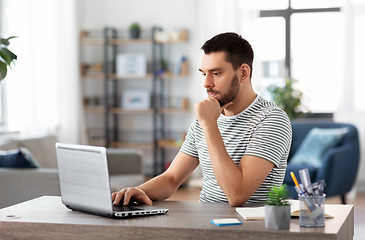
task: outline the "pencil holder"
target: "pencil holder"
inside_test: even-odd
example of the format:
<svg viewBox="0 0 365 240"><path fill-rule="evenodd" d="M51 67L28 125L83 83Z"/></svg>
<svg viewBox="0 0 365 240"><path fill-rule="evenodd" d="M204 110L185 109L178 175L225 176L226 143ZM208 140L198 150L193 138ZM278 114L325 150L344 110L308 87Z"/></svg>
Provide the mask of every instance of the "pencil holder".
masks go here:
<svg viewBox="0 0 365 240"><path fill-rule="evenodd" d="M321 196L299 196L300 206L300 226L307 227L321 227L325 226L325 198L325 194Z"/></svg>

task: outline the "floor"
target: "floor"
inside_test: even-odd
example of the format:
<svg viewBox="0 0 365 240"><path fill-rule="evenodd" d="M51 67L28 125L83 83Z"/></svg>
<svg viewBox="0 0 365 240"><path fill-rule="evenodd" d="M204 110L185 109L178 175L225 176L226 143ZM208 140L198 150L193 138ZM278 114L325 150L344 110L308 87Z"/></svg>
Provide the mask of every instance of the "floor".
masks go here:
<svg viewBox="0 0 365 240"><path fill-rule="evenodd" d="M365 193L358 193L355 199L347 199L348 204L354 205L354 221L355 229L354 240L365 240ZM173 196L168 199L174 201L199 201L200 188L194 187L181 187ZM337 197L326 198L326 203L335 204L341 204L341 200L339 196Z"/></svg>

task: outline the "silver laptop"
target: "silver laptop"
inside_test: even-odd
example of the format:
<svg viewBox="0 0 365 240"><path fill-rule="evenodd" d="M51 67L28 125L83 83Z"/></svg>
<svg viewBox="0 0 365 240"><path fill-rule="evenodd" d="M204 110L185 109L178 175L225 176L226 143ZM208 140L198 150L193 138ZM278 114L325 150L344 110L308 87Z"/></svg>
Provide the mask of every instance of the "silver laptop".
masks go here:
<svg viewBox="0 0 365 240"><path fill-rule="evenodd" d="M60 143L56 143L56 148L62 203L68 208L77 211L110 217L127 218L127 217L160 214L166 213L169 209L160 208L152 206L143 205L133 206L113 206L111 196L106 150L106 147L98 147Z"/></svg>

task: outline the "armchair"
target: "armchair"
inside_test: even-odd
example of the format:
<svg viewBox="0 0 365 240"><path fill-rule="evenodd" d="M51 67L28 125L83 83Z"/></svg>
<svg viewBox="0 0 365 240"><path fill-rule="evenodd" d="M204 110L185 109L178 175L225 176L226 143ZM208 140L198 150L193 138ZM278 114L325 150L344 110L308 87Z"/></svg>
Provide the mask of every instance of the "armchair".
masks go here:
<svg viewBox="0 0 365 240"><path fill-rule="evenodd" d="M288 159L288 164L284 180L284 183L287 184L292 198L299 198L294 188L294 184L289 172L294 172L299 181L299 170L306 168L309 170L312 182L316 182L319 180L325 180L326 184L325 192L327 197L339 195L341 196L343 204L346 204L345 194L350 191L355 181L359 163L360 152L359 147L359 138L357 129L354 125L342 123L325 123L311 122L313 123L294 122L292 125L292 143L290 153ZM290 162L295 153L310 130L315 127L320 128L348 128L348 132L344 137L339 144L325 152L322 158L323 165L320 167L316 167L305 164L294 164Z"/></svg>

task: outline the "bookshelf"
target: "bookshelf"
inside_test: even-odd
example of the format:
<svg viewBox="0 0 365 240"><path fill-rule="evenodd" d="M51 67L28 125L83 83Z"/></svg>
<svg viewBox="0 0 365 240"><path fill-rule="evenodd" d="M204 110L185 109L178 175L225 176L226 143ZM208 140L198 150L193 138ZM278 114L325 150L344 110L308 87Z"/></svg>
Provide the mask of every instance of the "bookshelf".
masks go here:
<svg viewBox="0 0 365 240"><path fill-rule="evenodd" d="M153 175L157 175L164 170L165 162L165 149L179 148L184 137L184 133L178 133L179 139L169 137L169 129L166 129L165 120L168 115L183 114L188 110L188 99L184 97L177 97L169 96L164 87L167 81L187 79L188 73L186 67L186 57L179 63L175 62L175 66L162 70L162 59L170 64L172 60L165 60L164 48L175 43L183 44L187 42L186 30L181 30L181 37L166 41L161 41L155 36L164 30L158 27L154 27L150 30L146 30L140 39L131 39L123 32L114 28L107 28L100 30L80 31L80 50L92 52L97 48L102 61L87 62L81 56L80 73L83 82L89 81L98 88L103 88L103 92L97 97L88 96L84 95L84 111L86 121L98 118L102 123L100 127L87 126L90 145L97 145L112 148L137 148L153 150ZM147 72L142 75L117 75L117 55L129 48L140 49L150 56L147 66ZM142 86L147 85L146 81L150 83L148 87L151 99L149 106L145 109L123 109L121 102L125 82L131 82L135 83L139 81ZM144 134L149 136L136 141L134 137L126 137L134 134L132 129L126 129L123 125L123 116L136 119L147 118L152 119L149 132ZM179 72L174 71L177 64L181 64ZM133 128L138 129L138 125Z"/></svg>

